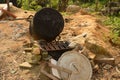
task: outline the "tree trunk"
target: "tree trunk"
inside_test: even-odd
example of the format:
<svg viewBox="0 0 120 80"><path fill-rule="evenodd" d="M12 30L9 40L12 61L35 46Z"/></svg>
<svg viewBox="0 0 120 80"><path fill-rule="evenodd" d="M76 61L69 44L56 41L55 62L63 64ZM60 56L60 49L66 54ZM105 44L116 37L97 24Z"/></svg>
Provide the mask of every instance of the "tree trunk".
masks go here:
<svg viewBox="0 0 120 80"><path fill-rule="evenodd" d="M95 0L95 2L96 6L95 11L98 11L98 8L99 0Z"/></svg>
<svg viewBox="0 0 120 80"><path fill-rule="evenodd" d="M66 10L68 3L69 0L59 0L58 5L58 10L61 11L66 11Z"/></svg>

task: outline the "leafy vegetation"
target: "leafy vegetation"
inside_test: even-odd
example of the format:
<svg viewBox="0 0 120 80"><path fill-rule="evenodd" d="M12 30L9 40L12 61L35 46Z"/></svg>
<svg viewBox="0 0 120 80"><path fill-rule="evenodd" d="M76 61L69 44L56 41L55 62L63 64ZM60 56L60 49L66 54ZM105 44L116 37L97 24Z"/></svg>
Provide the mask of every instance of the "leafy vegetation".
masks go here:
<svg viewBox="0 0 120 80"><path fill-rule="evenodd" d="M33 10L37 11L42 8L41 6L37 4L36 0L17 0L18 4L18 6L22 8L22 9L29 10Z"/></svg>
<svg viewBox="0 0 120 80"><path fill-rule="evenodd" d="M120 18L115 16L111 16L107 18L104 22L105 25L107 25L111 26L111 36L112 42L116 44L120 44Z"/></svg>
<svg viewBox="0 0 120 80"><path fill-rule="evenodd" d="M37 11L43 7L51 7L57 9L58 4L58 0L17 0L18 4L19 7L19 4L21 8L27 10L33 10Z"/></svg>

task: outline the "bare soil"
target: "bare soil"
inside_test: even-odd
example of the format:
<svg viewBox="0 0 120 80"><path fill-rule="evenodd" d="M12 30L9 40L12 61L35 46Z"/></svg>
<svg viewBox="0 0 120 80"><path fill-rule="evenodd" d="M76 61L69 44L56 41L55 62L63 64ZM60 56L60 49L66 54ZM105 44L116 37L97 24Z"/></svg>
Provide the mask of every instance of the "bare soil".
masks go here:
<svg viewBox="0 0 120 80"><path fill-rule="evenodd" d="M19 63L20 64L26 61L27 57L25 52L24 54L23 45L24 43L28 43L30 42L29 37L29 22L28 22L25 20L17 20L13 21L0 21L0 62L0 80L51 80L44 76L40 76L40 65L36 65L31 68L32 69L23 69L19 67ZM117 47L111 45L109 41L110 31L106 26L101 25L98 21L99 19L92 15L86 14L85 15L80 12L77 13L65 16L63 17L69 21L65 22L65 27L62 33L61 34L62 39L65 40L69 40L69 41L73 38L82 34L87 34L87 38L88 38L90 42L103 46L105 49L109 51L112 56L116 59L116 63L119 64L120 64L120 49ZM120 72L116 71L116 66L105 64L106 65L102 65L96 68L93 68L93 73L92 80L120 80ZM22 18L26 18L30 15L34 15L35 13L36 12L28 11L27 11L13 7L12 6L11 11L12 13L18 17ZM82 42L82 38L78 38L74 41L76 41L81 44L84 44L80 42ZM120 68L120 65L119 66Z"/></svg>

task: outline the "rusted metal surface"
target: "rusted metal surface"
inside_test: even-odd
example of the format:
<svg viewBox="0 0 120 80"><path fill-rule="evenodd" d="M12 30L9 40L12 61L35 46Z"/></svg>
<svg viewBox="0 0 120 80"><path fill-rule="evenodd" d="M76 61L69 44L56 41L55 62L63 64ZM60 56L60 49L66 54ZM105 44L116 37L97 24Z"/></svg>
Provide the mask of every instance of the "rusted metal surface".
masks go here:
<svg viewBox="0 0 120 80"><path fill-rule="evenodd" d="M71 50L73 48L68 47L68 43L63 41L59 41L53 42L48 43L44 41L42 41L41 40L40 45L42 49L42 50L47 51L56 51L67 50Z"/></svg>

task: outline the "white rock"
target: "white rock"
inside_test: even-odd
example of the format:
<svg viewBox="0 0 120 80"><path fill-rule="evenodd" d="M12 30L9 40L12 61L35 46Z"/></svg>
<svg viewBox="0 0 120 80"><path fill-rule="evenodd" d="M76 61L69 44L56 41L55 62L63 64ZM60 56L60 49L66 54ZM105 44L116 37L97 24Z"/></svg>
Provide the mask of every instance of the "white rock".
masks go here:
<svg viewBox="0 0 120 80"><path fill-rule="evenodd" d="M70 48L75 48L77 44L76 42L71 42L69 45Z"/></svg>
<svg viewBox="0 0 120 80"><path fill-rule="evenodd" d="M25 62L21 64L20 63L20 67L29 68L33 67L32 66L30 63L26 62Z"/></svg>

